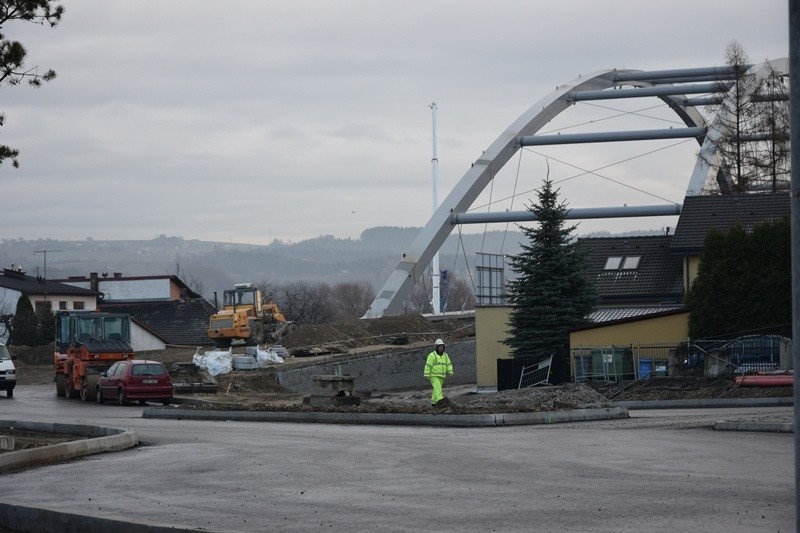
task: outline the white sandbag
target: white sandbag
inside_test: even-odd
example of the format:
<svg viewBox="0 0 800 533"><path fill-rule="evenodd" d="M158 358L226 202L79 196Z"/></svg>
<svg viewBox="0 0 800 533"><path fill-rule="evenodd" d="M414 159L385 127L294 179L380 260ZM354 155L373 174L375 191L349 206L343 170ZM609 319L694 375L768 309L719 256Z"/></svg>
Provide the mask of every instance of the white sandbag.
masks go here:
<svg viewBox="0 0 800 533"><path fill-rule="evenodd" d="M279 364L284 363L284 359L279 356L272 348L264 350L258 347L256 354L256 361L262 365L271 364Z"/></svg>
<svg viewBox="0 0 800 533"><path fill-rule="evenodd" d="M193 363L197 366L206 370L211 376L215 376L228 373L232 371L232 349L224 350L215 350L207 351L202 355L195 353L193 357Z"/></svg>

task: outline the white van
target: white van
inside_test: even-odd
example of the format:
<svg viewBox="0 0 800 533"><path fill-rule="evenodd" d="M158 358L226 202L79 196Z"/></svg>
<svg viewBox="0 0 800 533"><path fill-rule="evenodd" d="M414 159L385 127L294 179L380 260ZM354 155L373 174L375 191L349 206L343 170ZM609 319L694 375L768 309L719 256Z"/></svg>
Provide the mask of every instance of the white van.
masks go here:
<svg viewBox="0 0 800 533"><path fill-rule="evenodd" d="M4 344L0 344L0 390L5 390L8 397L12 397L16 382L16 370L13 361L16 357L11 356L8 350Z"/></svg>

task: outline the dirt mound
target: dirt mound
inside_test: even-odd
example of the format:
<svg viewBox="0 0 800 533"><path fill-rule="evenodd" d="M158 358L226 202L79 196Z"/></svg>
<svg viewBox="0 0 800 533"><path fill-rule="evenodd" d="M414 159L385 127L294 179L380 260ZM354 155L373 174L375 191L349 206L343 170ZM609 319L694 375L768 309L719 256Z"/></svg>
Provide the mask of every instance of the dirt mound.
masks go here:
<svg viewBox="0 0 800 533"><path fill-rule="evenodd" d="M474 324L452 319L433 322L419 315L400 315L368 319L355 319L325 324L299 326L281 342L288 349L306 349L334 345L348 348L378 344L401 344L425 341L433 342L437 337L450 339L474 336Z"/></svg>
<svg viewBox="0 0 800 533"><path fill-rule="evenodd" d="M18 360L30 365L36 365L53 364L55 347L53 342L45 345L29 347L30 346L16 346L12 345L7 347L12 356L16 356Z"/></svg>
<svg viewBox="0 0 800 533"><path fill-rule="evenodd" d="M619 383L604 381L592 381L588 383L592 388L610 400L617 401L635 401L697 399L744 398L777 397L793 397L793 387L743 387L736 385L732 375L718 378L692 377L668 377L630 382L621 387Z"/></svg>

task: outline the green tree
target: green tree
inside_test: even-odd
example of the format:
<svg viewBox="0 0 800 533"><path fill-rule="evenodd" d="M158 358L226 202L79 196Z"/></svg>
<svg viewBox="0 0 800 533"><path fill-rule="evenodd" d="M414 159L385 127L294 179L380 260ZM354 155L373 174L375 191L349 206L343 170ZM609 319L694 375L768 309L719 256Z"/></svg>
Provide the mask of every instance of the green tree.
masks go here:
<svg viewBox="0 0 800 533"><path fill-rule="evenodd" d="M18 300L15 313L12 324L11 337L8 344L31 346L39 345L38 321L36 315L30 301L26 295L21 295Z"/></svg>
<svg viewBox="0 0 800 533"><path fill-rule="evenodd" d="M64 8L53 0L0 0L0 84L17 85L25 81L32 87L40 87L43 82L48 82L55 78L56 74L52 69L40 74L37 67L27 67L25 63L27 56L27 52L24 46L18 41L7 39L3 29L6 22L11 21L17 21L30 22L42 25L47 24L51 27L55 27L60 21L64 12ZM0 145L0 163L9 158L15 168L19 165L17 158L20 151L5 145ZM4 125L5 115L0 112L0 126Z"/></svg>
<svg viewBox="0 0 800 533"><path fill-rule="evenodd" d="M567 208L565 203L560 203L552 182L548 178L537 192L539 203L533 203L527 209L535 215L538 223L532 227L520 227L529 242L521 244L522 250L518 255L509 256L510 264L517 277L508 283L511 307L509 337L503 342L510 347L512 357L519 359L539 360L550 355L563 354L569 343L569 331L572 327L586 323L585 317L594 308L596 300L595 291L585 277L582 258L577 251L572 234L577 226L565 226Z"/></svg>
<svg viewBox="0 0 800 533"><path fill-rule="evenodd" d="M39 339L36 345L44 345L54 341L55 335L55 314L52 310L47 310L42 313L38 314L38 337Z"/></svg>
<svg viewBox="0 0 800 533"><path fill-rule="evenodd" d="M783 333L789 329L791 319L790 224L788 216L779 220L756 225L749 234L737 225L727 232L712 230L706 238L698 269L697 276L686 298L686 302L691 310L689 320L689 335L693 338L706 338L766 330Z"/></svg>

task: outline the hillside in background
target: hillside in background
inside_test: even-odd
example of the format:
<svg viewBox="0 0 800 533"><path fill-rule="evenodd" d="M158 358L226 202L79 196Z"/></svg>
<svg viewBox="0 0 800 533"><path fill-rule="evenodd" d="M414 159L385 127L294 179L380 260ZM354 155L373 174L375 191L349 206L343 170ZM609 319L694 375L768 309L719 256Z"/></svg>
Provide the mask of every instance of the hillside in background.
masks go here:
<svg viewBox="0 0 800 533"><path fill-rule="evenodd" d="M378 227L365 230L358 239L341 239L329 235L292 243L277 240L268 245L254 245L193 240L163 235L151 240L127 241L110 241L87 239L83 241L3 239L0 243L0 266L19 265L29 275L44 276L44 255L35 251L47 250L47 278L52 279L78 275L85 276L92 272L135 276L176 274L191 285L199 281L206 297L240 282L267 282L277 284L294 281L322 281L328 283L365 280L380 288L421 228ZM451 235L440 251L440 267L468 278L466 261L474 268L475 252L500 253L518 253L521 233L493 231L478 235Z"/></svg>
<svg viewBox="0 0 800 533"><path fill-rule="evenodd" d="M87 275L91 272L137 276L175 274L209 299L217 292L241 282L266 282L277 284L295 281L320 281L332 284L341 281L369 281L377 290L381 287L421 228L377 227L365 230L358 239L342 239L327 235L290 244L277 240L268 245L253 245L192 240L163 235L151 240L127 241L105 241L89 239L80 241L4 239L0 241L0 265L8 267L12 264L19 265L28 275L45 276L50 279ZM477 252L512 254L518 253L522 234L518 231L491 231L479 234L458 234L456 229L440 250L440 268L468 280L473 272ZM36 252L47 249L47 273L44 272L44 255Z"/></svg>

